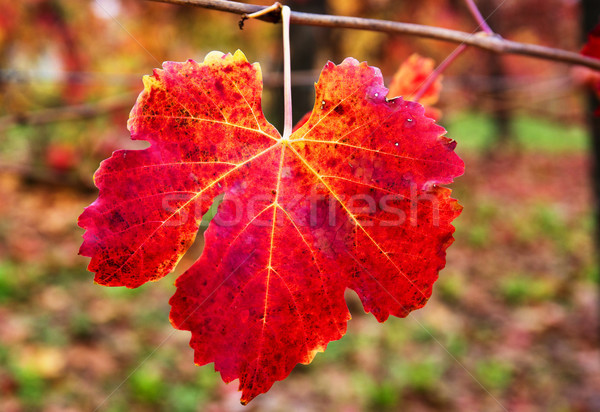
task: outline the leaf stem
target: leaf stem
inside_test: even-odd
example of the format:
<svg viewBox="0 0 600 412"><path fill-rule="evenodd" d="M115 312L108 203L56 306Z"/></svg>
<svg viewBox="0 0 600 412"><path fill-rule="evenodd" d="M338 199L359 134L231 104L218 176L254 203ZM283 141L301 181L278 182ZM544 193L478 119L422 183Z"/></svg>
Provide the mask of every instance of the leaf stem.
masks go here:
<svg viewBox="0 0 600 412"><path fill-rule="evenodd" d="M289 7L284 5L281 9L282 24L283 30L284 79L284 124L283 139L287 140L291 134L293 129L292 110L291 78L291 68L290 45L289 29L290 25L290 17L291 11Z"/></svg>
<svg viewBox="0 0 600 412"><path fill-rule="evenodd" d="M466 3L469 10L475 19L479 26L481 30L489 35L495 35L494 31L492 30L483 17L479 9L473 0L465 0Z"/></svg>

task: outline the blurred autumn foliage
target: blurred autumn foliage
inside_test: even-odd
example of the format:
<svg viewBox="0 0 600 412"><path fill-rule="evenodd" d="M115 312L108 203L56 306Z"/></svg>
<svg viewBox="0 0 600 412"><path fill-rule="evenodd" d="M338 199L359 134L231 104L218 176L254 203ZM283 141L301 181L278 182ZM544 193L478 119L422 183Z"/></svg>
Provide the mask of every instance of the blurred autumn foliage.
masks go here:
<svg viewBox="0 0 600 412"><path fill-rule="evenodd" d="M277 118L280 53L280 26L249 20L240 32L237 15L137 0L0 0L0 411L158 410L191 411L238 410L236 384L224 385L210 367L194 367L187 333L174 331L167 322L174 278L195 260L203 245L197 243L183 261L180 270L152 287L129 290L96 286L86 268L87 260L76 255L83 233L76 225L77 216L97 195L91 178L100 161L117 148L144 148L143 142L131 142L126 127L128 113L142 88L141 77L165 61L201 60L208 51L242 49L250 61L260 61L265 81L264 104L267 118ZM584 96L568 65L514 56L502 56L472 49L463 54L444 74L437 108L443 113L439 121L458 142L457 152L466 159L467 173L452 188L465 210L457 222L456 239L428 306L406 319L392 319L385 329L364 313L354 294L347 297L353 315L348 334L317 357L310 367L298 366L289 377L243 410L277 411L282 410L424 410L596 411L600 404L600 355L597 343L597 270L592 239L593 217L589 187ZM415 52L440 64L457 46L432 40L340 29L319 29L316 41L301 43L313 55L311 64L293 74L300 93L309 93L318 73L328 59L338 63L347 55L381 68L389 84L400 65ZM582 48L579 25L580 5L577 0L477 0L492 28L506 38L576 51ZM462 0L427 0L416 2L385 0L327 0L327 13L386 19L475 31L477 27ZM509 123L509 133L498 127L498 112ZM296 0L291 7L300 10L312 2Z"/></svg>

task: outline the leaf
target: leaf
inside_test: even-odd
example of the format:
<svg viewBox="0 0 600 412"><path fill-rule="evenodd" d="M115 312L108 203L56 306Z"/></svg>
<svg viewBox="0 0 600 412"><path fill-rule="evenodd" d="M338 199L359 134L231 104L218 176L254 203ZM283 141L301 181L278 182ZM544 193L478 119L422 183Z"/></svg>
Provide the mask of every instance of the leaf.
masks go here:
<svg viewBox="0 0 600 412"><path fill-rule="evenodd" d="M435 68L435 63L433 59L424 57L414 52L406 61L404 61L400 66L394 75L389 89L388 96L391 97L401 96L406 100L413 100L416 93L425 83L429 76L431 76ZM425 107L427 116L437 119L441 118L441 112L437 109L430 107L437 103L441 89L441 84L442 76L439 76L420 98L419 103Z"/></svg>
<svg viewBox="0 0 600 412"><path fill-rule="evenodd" d="M167 62L151 76L144 76L144 89L133 108L128 125L133 139L150 141L151 147L138 151L116 151L94 174L100 197L80 217L79 223L86 231L80 253L92 257L89 267L101 285L136 287L169 274L193 241L201 219L217 195L224 194L223 200L205 233L205 247L199 260L177 280L170 318L175 328L192 331L191 345L197 365L213 362L226 383L238 378L244 404L270 388L275 380L283 380L297 363L307 364L332 341L343 337L350 316L343 296L347 287L355 290L367 310L383 323L389 315L403 316L427 303L439 270L445 266L445 249L453 242L451 222L462 210L444 185L463 172L464 164L453 151L456 143L442 136L446 131L424 115L423 106L400 98L388 101L380 70L350 58L338 65L327 63L316 86L316 101L312 116L285 141L265 119L261 109L262 82L259 64L250 64L239 50L233 55L210 52L201 65L191 60L183 63Z"/></svg>
<svg viewBox="0 0 600 412"><path fill-rule="evenodd" d="M583 55L596 58L600 58L600 23L588 34L588 40L582 49L581 52Z"/></svg>
<svg viewBox="0 0 600 412"><path fill-rule="evenodd" d="M594 89L595 93L600 97L600 72L582 67L577 67L573 69L573 74L577 83L586 85ZM588 34L588 40L582 49L580 53L585 56L600 59L600 23ZM600 116L600 106L595 112L595 116Z"/></svg>

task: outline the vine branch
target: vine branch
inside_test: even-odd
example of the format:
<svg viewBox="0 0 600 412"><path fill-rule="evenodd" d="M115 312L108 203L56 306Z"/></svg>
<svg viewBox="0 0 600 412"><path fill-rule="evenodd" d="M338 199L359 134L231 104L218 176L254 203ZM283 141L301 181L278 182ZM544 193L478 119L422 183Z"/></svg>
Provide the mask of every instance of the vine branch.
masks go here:
<svg viewBox="0 0 600 412"><path fill-rule="evenodd" d="M357 29L415 36L468 45L497 53L522 55L547 60L580 65L600 71L600 60L584 56L578 53L554 48L512 41L504 39L498 35L490 35L484 32L479 32L475 34L442 28L417 24L364 18L307 13L292 11L290 18L291 24ZM265 6L255 5L223 0L147 0L149 1L197 7L228 12L241 15L253 13L262 10ZM257 17L257 19L273 23L279 22L281 16L272 13Z"/></svg>

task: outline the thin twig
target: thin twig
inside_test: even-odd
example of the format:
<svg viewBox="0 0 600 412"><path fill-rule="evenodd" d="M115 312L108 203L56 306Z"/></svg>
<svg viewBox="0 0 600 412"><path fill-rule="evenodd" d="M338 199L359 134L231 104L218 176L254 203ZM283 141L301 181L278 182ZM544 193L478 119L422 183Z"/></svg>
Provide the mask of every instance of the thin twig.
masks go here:
<svg viewBox="0 0 600 412"><path fill-rule="evenodd" d="M263 17L268 14L271 13L275 12L280 14L282 9L282 5L280 3L276 2L270 6L264 8L255 12L245 15L244 17L248 19Z"/></svg>
<svg viewBox="0 0 600 412"><path fill-rule="evenodd" d="M484 32L490 35L494 35L494 32L483 17L479 9L475 4L474 0L465 0L466 3L469 10L475 19L478 24L480 29Z"/></svg>
<svg viewBox="0 0 600 412"><path fill-rule="evenodd" d="M418 102L429 88L454 60L468 48L465 44L461 44L431 73L419 88L416 93L412 96L411 100Z"/></svg>
<svg viewBox="0 0 600 412"><path fill-rule="evenodd" d="M426 78L417 91L412 97L413 100L418 102L431 86L449 66L453 61L457 59L460 55L466 51L468 46L464 43L462 43ZM484 32L473 32L473 35L479 35L486 34L491 36L495 36L495 34L481 14L479 9L473 0L465 0L466 5L478 24L476 31L480 29Z"/></svg>
<svg viewBox="0 0 600 412"><path fill-rule="evenodd" d="M264 8L252 13L248 14L243 14L239 23L239 27L241 30L243 29L245 20L250 19L257 19L261 16L264 20L268 14L273 14L274 16L281 16L282 5L278 2L276 2L272 5ZM276 17L269 21L275 22L279 21Z"/></svg>
<svg viewBox="0 0 600 412"><path fill-rule="evenodd" d="M436 27L374 19L306 13L291 11L291 23L294 24L356 29L417 36L468 45L498 53L523 55L548 60L585 66L600 71L600 60L584 56L578 53L548 47L505 40L499 36L479 36L469 33ZM148 0L150 1L200 7L243 15L261 10L264 6L254 5L222 0ZM266 21L272 21L274 16L270 13L257 19Z"/></svg>

